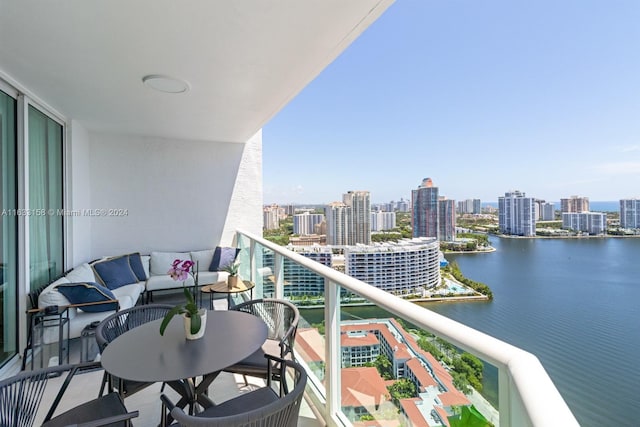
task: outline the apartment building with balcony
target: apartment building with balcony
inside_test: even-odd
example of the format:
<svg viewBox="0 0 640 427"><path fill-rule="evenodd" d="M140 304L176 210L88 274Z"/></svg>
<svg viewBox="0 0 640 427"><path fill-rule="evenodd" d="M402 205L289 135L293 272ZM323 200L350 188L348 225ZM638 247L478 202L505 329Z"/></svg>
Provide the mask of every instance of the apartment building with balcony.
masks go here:
<svg viewBox="0 0 640 427"><path fill-rule="evenodd" d="M425 178L417 189L412 190L412 223L412 227L413 237L438 237L438 187L434 187L433 182L430 178Z"/></svg>
<svg viewBox="0 0 640 427"><path fill-rule="evenodd" d="M378 288L392 293L405 294L418 293L425 289L433 288L440 284L440 277L439 244L437 239L420 238L403 239L396 243L381 243L370 245L347 246L344 250L345 262L345 272L350 276L366 282Z"/></svg>
<svg viewBox="0 0 640 427"><path fill-rule="evenodd" d="M633 229L640 229L640 199L621 199L620 202L620 225L622 228Z"/></svg>
<svg viewBox="0 0 640 427"><path fill-rule="evenodd" d="M465 199L457 202L457 212L461 214L481 214L481 199Z"/></svg>
<svg viewBox="0 0 640 427"><path fill-rule="evenodd" d="M536 218L535 199L530 197L526 197L525 192L515 191L506 192L504 196L499 197L498 201L499 231L504 234L522 236L528 237L535 236L536 228Z"/></svg>
<svg viewBox="0 0 640 427"><path fill-rule="evenodd" d="M571 213L575 213L586 212L590 210L588 197L574 195L567 198L560 198L560 209L562 213L566 212Z"/></svg>
<svg viewBox="0 0 640 427"><path fill-rule="evenodd" d="M607 228L607 218L605 213L597 212L588 212L574 213L562 212L562 228L570 230L584 232L593 235L601 235L606 234Z"/></svg>
<svg viewBox="0 0 640 427"><path fill-rule="evenodd" d="M324 279L296 263L289 260L284 260L284 296L289 298L294 297L305 297L303 296L315 297L324 295ZM300 246L290 245L286 248L293 252L297 253L322 265L331 267L332 263L332 251L330 247L317 245L309 246ZM262 260L266 271L272 274L275 269L275 262L273 253L265 253ZM264 284L263 293L266 295L275 295L275 280L269 280Z"/></svg>
<svg viewBox="0 0 640 427"><path fill-rule="evenodd" d="M396 227L396 216L395 212L388 212L381 211L377 212L371 212L371 231L377 231L390 230Z"/></svg>
<svg viewBox="0 0 640 427"><path fill-rule="evenodd" d="M280 209L277 205L268 206L263 208L263 222L265 230L271 230L278 229L280 225Z"/></svg>
<svg viewBox="0 0 640 427"><path fill-rule="evenodd" d="M343 195L343 203L348 206L347 215L348 224L346 241L348 245L363 244L367 244L371 243L371 210L370 195L369 191L349 191Z"/></svg>
<svg viewBox="0 0 640 427"><path fill-rule="evenodd" d="M550 202L546 202L542 201L539 205L539 212L538 219L545 221L551 221L555 220L555 204Z"/></svg>
<svg viewBox="0 0 640 427"><path fill-rule="evenodd" d="M293 215L293 233L299 235L310 235L315 234L316 225L321 224L325 219L324 214L315 214L308 212Z"/></svg>

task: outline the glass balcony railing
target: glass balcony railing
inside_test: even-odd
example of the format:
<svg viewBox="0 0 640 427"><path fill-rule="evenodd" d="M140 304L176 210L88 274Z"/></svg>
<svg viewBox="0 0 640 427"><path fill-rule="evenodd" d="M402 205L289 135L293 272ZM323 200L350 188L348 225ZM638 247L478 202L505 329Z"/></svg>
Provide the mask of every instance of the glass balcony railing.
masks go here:
<svg viewBox="0 0 640 427"><path fill-rule="evenodd" d="M462 416L482 420L496 426L546 426L550 425L577 426L577 421L536 357L520 349L348 276L320 263L246 232L237 231L237 242L241 250L242 275L257 283L253 295L289 299L298 305L301 315L295 349L297 360L303 364L309 374L311 395L314 404L329 425L358 425L375 420L381 425L456 425L453 420Z"/></svg>

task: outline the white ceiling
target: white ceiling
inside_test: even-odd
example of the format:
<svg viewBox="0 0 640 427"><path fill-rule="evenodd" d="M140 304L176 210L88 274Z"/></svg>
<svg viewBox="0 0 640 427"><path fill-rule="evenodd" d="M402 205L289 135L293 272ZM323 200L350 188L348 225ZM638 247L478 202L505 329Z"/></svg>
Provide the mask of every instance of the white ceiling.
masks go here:
<svg viewBox="0 0 640 427"><path fill-rule="evenodd" d="M78 120L89 129L185 139L244 142L256 132L332 61L394 1L392 0L49 0L0 0L0 76L37 97L66 118ZM148 74L163 74L186 80L192 88L186 93L177 95L157 92L143 85L141 79Z"/></svg>

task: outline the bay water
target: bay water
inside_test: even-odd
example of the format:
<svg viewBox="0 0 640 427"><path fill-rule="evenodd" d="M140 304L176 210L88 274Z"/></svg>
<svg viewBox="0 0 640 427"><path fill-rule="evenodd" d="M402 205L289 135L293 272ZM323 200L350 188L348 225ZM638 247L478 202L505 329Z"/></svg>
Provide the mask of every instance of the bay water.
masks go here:
<svg viewBox="0 0 640 427"><path fill-rule="evenodd" d="M491 237L491 243L497 249L494 253L446 255L448 260L457 262L466 277L487 284L493 291L494 301L483 303L424 304L427 308L517 346L537 356L582 426L640 426L640 238L528 239Z"/></svg>
<svg viewBox="0 0 640 427"><path fill-rule="evenodd" d="M425 307L530 352L537 356L581 425L585 427L640 426L640 238L525 239L521 238L500 238L493 236L489 239L496 252L477 254L446 254L448 260L457 262L466 277L487 284L493 291L494 301L485 302L420 303ZM371 318L390 317L388 313L374 306L344 307L344 318ZM485 395L492 403L497 402L497 369L487 365L484 375ZM303 310L303 317L312 322L320 322L323 315L321 309Z"/></svg>

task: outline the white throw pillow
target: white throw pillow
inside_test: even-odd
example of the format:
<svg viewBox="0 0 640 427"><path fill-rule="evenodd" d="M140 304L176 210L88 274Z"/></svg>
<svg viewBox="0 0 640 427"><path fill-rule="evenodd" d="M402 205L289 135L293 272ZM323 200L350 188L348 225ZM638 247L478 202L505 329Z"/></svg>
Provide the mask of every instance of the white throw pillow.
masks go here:
<svg viewBox="0 0 640 427"><path fill-rule="evenodd" d="M82 282L95 282L97 281L93 270L87 262L75 268L65 276L69 281L73 283Z"/></svg>
<svg viewBox="0 0 640 427"><path fill-rule="evenodd" d="M214 249L207 250L195 251L190 252L191 259L195 264L197 261L198 267L198 271L200 272L204 271L208 271L210 265L214 254Z"/></svg>

